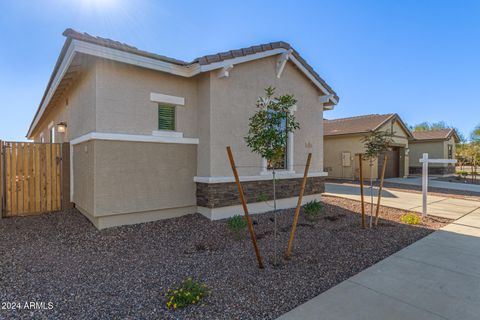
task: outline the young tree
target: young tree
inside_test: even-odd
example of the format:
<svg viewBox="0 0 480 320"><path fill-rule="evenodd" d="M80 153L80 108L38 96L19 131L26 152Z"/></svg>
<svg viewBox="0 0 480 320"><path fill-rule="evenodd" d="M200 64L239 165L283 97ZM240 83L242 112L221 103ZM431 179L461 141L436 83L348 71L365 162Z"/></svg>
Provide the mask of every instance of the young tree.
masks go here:
<svg viewBox="0 0 480 320"><path fill-rule="evenodd" d="M386 152L390 147L393 141L392 140L393 132L387 131L373 131L363 139L365 150L363 157L364 159L369 161L370 169L370 189L371 203L369 225L370 229L372 227L373 213L373 166L375 159L378 159L381 154Z"/></svg>
<svg viewBox="0 0 480 320"><path fill-rule="evenodd" d="M276 175L275 171L277 164L283 160L286 155L286 150L288 138L288 134L300 128L299 124L290 110L296 103L294 96L288 94L277 97L273 97L276 89L270 86L265 89L265 97L259 97L256 103L257 111L249 119L249 128L248 135L244 138L251 151L258 154L263 158L267 160L268 166L272 171L274 207L274 265L277 265L277 249L276 245L277 237L276 187Z"/></svg>

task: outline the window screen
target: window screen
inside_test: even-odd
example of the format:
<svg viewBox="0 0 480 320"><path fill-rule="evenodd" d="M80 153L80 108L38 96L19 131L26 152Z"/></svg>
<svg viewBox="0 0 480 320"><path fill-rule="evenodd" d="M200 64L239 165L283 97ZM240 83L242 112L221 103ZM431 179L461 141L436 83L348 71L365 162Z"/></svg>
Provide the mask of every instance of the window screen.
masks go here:
<svg viewBox="0 0 480 320"><path fill-rule="evenodd" d="M174 106L166 105L159 105L158 110L158 126L159 130L167 130L174 131L175 129L175 108Z"/></svg>

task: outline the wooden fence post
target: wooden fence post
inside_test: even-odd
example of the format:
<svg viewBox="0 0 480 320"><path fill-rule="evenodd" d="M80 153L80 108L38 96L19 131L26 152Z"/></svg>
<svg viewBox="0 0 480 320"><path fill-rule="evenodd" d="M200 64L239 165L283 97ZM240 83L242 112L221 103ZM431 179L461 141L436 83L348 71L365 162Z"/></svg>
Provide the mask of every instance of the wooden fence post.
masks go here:
<svg viewBox="0 0 480 320"><path fill-rule="evenodd" d="M376 211L375 221L375 225L376 227L378 223L380 206L381 199L383 187L387 161L388 156L385 153L384 158L380 184L378 193L378 197Z"/></svg>
<svg viewBox="0 0 480 320"><path fill-rule="evenodd" d="M289 240L286 254L285 256L287 259L290 258L291 253L297 224L298 222L299 215L303 197L304 192L308 176L308 173L311 161L312 154L310 153L309 152L307 159L306 165L304 170L304 174L301 187L300 192L297 203L297 206L294 214L294 218L291 231Z"/></svg>
<svg viewBox="0 0 480 320"><path fill-rule="evenodd" d="M362 166L363 159L362 154L359 154L359 166L360 174L359 172L360 178L360 183L361 203L361 220L362 228L365 228L365 211L364 194L363 175L363 164Z"/></svg>
<svg viewBox="0 0 480 320"><path fill-rule="evenodd" d="M248 210L242 187L241 185L236 167L233 156L230 146L227 146L227 152L230 163L234 176L237 187L242 205L244 212L245 218L247 221L249 231L254 248L258 263L259 269L263 269L264 267L258 246L256 236L250 216Z"/></svg>

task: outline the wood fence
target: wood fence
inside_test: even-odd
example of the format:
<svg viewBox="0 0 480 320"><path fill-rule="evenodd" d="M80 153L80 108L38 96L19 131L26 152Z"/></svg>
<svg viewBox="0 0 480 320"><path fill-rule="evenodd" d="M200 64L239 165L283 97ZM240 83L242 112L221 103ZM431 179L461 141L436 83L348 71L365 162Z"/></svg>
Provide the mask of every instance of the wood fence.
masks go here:
<svg viewBox="0 0 480 320"><path fill-rule="evenodd" d="M64 177L65 173L62 169L62 150L64 146L59 144L16 142L0 142L2 154L0 164L2 176L3 217L31 215L61 210L63 205L63 198L64 190L62 181Z"/></svg>

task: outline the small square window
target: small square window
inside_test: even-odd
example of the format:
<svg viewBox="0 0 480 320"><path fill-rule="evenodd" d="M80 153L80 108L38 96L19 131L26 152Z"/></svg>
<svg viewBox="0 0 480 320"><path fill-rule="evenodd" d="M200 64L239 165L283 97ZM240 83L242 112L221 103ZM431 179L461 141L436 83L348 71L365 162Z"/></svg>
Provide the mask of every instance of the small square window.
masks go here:
<svg viewBox="0 0 480 320"><path fill-rule="evenodd" d="M175 125L175 106L158 104L158 129L161 130L165 130L174 131L176 130Z"/></svg>

